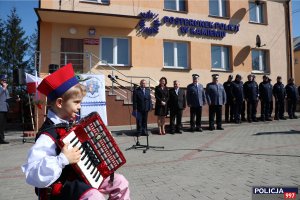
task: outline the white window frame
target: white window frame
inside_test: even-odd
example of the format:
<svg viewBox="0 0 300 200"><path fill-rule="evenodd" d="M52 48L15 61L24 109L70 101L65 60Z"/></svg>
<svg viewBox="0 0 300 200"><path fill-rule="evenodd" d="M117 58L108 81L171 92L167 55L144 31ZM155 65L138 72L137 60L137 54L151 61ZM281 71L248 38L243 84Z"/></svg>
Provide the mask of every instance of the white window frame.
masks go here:
<svg viewBox="0 0 300 200"><path fill-rule="evenodd" d="M254 3L256 2L249 2L249 9L251 9L250 5L253 4L254 4L255 8L251 8L254 9L255 9L256 16L256 20L254 21L252 21L250 15L250 11L249 14L249 21L254 23L258 23L260 24L264 23L265 19L264 21L264 11L265 13L264 7L264 3L261 3L257 5L257 4ZM261 10L260 8L261 6Z"/></svg>
<svg viewBox="0 0 300 200"><path fill-rule="evenodd" d="M180 5L179 4L180 0L176 0L176 7L175 11L183 12L186 11L186 0L184 0L185 5L185 9L184 10L180 10ZM171 10L173 9L165 8L167 10Z"/></svg>
<svg viewBox="0 0 300 200"><path fill-rule="evenodd" d="M227 3L225 0L223 3L223 0L218 0L218 6L219 10L218 15L215 15L210 13L211 16L226 17L228 16L228 13L225 14L223 13L223 9L222 9L224 5L225 7L225 11L226 11L228 12Z"/></svg>
<svg viewBox="0 0 300 200"><path fill-rule="evenodd" d="M251 62L252 66L252 72L257 73L264 73L268 71L267 60L268 54L267 50L262 50L252 49L251 56L252 64ZM258 70L254 69L253 68L253 61L252 57L253 59L252 53L253 51L257 51L259 54L259 68ZM263 66L263 62L265 65L266 66ZM265 59L264 57L265 55ZM265 60L265 63L264 62Z"/></svg>
<svg viewBox="0 0 300 200"><path fill-rule="evenodd" d="M169 42L167 43L172 43L173 45L174 60L173 63L174 61L174 66L166 66L165 63L164 48L163 51L163 60L164 68L175 69L189 69L189 54L190 56L189 49L189 44L188 42L184 42L170 41L166 40L162 43ZM178 61L177 57L178 53L177 46L178 43L183 43L187 45L187 65L186 67L178 66Z"/></svg>
<svg viewBox="0 0 300 200"><path fill-rule="evenodd" d="M130 66L131 61L130 60L130 50L131 48L130 39L126 37L115 37L103 36L101 37L100 38L100 54L101 64L107 64L103 62L102 63L103 58L102 51L102 43L103 45L102 39L104 38L108 38L113 39L113 63L107 63L116 66ZM127 39L128 41L128 63L126 64L119 64L117 63L118 59L118 50L117 39Z"/></svg>
<svg viewBox="0 0 300 200"><path fill-rule="evenodd" d="M230 54L231 56L230 47L228 46L216 45L212 45L211 48L214 47L220 47L221 49L221 68L213 68L213 66L211 66L211 69L214 70L226 71L230 71L230 64L231 66L230 59ZM227 48L228 50L228 69L225 68L225 53L224 49ZM212 60L212 56L211 54L211 58Z"/></svg>
<svg viewBox="0 0 300 200"><path fill-rule="evenodd" d="M109 1L109 2L105 2L102 0L80 0L80 2L86 2L91 3L104 4L110 4L110 1L110 0Z"/></svg>

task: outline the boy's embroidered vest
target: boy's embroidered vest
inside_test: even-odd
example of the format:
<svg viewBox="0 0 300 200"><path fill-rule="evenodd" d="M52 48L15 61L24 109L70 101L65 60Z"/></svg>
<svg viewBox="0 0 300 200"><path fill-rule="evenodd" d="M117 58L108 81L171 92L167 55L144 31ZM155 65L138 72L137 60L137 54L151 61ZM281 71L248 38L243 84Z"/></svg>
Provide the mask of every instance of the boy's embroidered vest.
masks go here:
<svg viewBox="0 0 300 200"><path fill-rule="evenodd" d="M82 194L88 190L92 187L82 181L73 169L71 165L67 165L62 171L61 175L50 187L46 188L35 188L37 194L41 200L69 200L67 199L74 200L79 199ZM60 124L56 125L48 118L47 118L36 136L36 140L43 134L45 134L50 137L51 137L53 141L57 144L60 138L64 136L67 132L68 124ZM56 154L59 155L62 150L56 144Z"/></svg>

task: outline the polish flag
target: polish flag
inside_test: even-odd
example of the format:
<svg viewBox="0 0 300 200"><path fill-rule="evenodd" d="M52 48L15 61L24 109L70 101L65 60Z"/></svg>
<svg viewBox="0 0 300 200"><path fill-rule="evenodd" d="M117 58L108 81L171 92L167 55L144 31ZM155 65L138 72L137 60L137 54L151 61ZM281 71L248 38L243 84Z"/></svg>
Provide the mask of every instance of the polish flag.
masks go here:
<svg viewBox="0 0 300 200"><path fill-rule="evenodd" d="M26 81L27 89L27 93L31 94L36 93L37 89L36 91L38 85L39 85L42 80L43 79L36 77L38 76L34 76L30 74L26 73Z"/></svg>

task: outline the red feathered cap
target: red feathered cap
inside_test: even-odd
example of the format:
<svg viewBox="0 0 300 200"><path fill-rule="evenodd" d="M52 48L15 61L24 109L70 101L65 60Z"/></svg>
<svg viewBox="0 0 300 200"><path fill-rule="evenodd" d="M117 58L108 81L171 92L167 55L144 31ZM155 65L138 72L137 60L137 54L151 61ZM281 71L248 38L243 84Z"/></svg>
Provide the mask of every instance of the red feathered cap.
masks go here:
<svg viewBox="0 0 300 200"><path fill-rule="evenodd" d="M65 66L62 67L53 73L42 80L37 89L39 91L43 94L47 96L49 100L54 100L59 97L60 97L70 88L78 83L78 81L76 77L71 63L70 63Z"/></svg>

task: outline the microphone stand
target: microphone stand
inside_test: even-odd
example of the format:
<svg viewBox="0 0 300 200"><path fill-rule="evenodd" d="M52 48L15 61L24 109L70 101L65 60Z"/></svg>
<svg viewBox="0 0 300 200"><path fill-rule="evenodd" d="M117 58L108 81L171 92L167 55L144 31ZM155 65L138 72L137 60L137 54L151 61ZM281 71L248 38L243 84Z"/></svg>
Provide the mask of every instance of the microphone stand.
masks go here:
<svg viewBox="0 0 300 200"><path fill-rule="evenodd" d="M146 140L146 145L144 145L140 144L139 140L139 136L137 133L137 140L136 144L126 149L125 150L125 151L133 149L143 149L143 153L146 153L150 148L155 149L159 148L160 149L164 149L164 146L150 146L149 143L149 136L148 131L147 129ZM118 79L127 83L135 85L134 86L134 90L135 90L138 85L122 79L117 76L113 76L109 75L107 76L111 79L110 80L123 88L124 88L132 92L134 91L130 89L125 87L119 83L116 79Z"/></svg>

